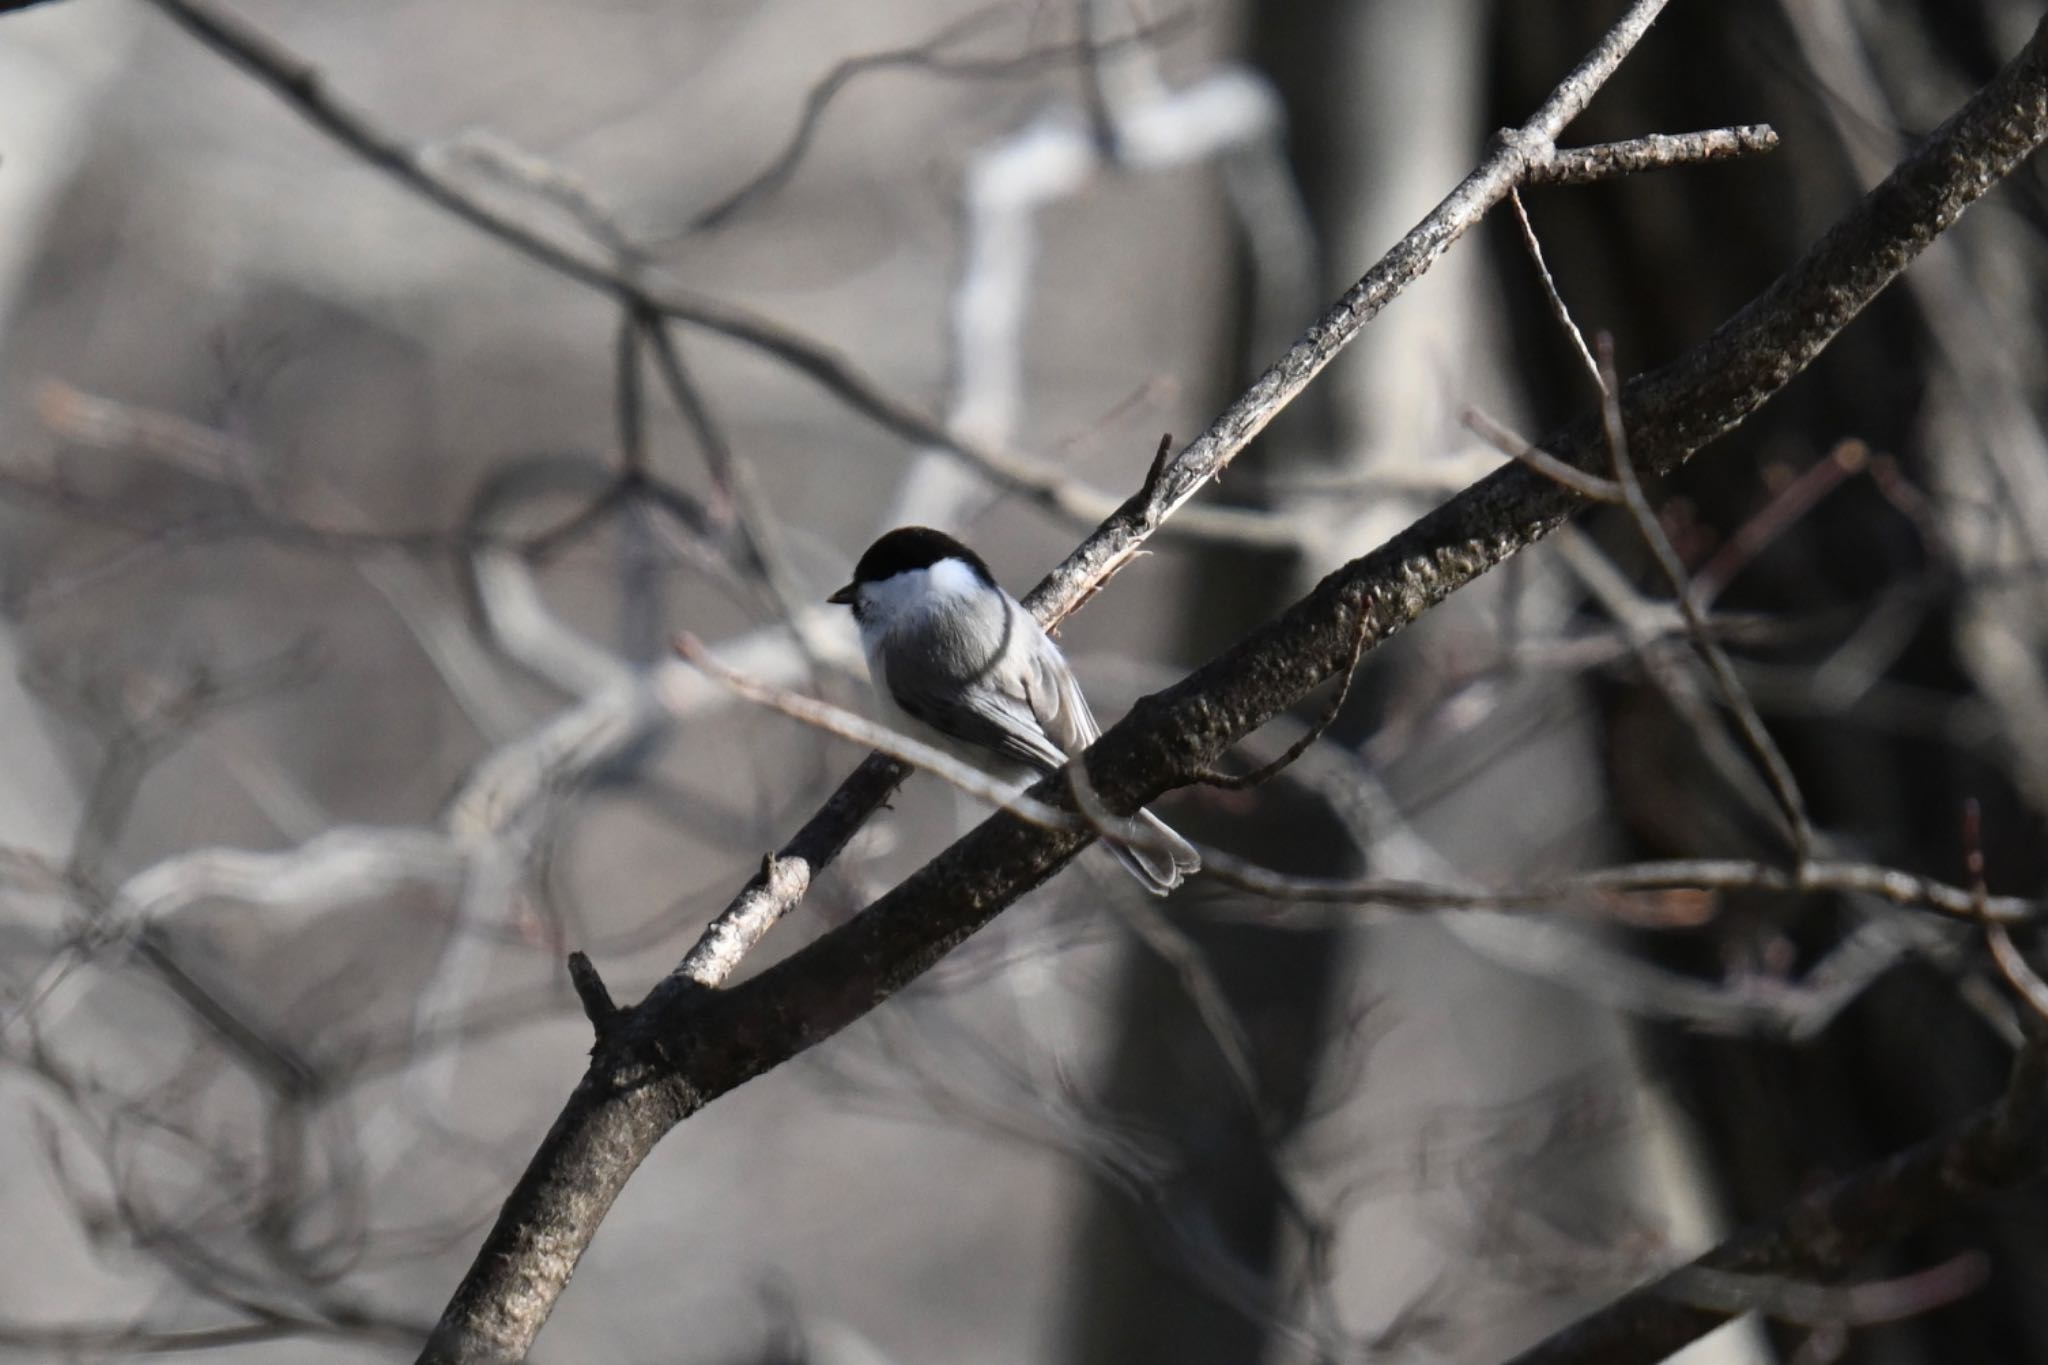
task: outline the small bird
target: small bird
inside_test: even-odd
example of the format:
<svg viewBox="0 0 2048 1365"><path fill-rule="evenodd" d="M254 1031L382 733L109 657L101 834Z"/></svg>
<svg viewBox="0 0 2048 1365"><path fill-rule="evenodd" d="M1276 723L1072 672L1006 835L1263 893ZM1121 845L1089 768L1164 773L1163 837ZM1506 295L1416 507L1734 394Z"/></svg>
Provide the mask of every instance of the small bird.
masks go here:
<svg viewBox="0 0 2048 1365"><path fill-rule="evenodd" d="M946 746L993 775L1016 778L1053 774L1094 741L1101 732L1063 654L1030 613L997 583L987 565L974 551L942 531L907 526L884 533L861 556L851 581L826 600L853 609L873 681L881 701L953 742ZM1159 848L1109 844L1113 853L1150 893L1164 896L1200 867L1198 852L1159 819L1142 810L1136 818L1154 835Z"/></svg>

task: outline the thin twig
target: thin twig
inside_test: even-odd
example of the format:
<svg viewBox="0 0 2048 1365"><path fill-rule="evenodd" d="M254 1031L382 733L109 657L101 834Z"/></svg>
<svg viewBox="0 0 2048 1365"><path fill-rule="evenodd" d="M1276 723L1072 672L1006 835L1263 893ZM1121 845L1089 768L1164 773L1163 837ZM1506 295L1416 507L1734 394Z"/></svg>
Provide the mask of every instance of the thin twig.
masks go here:
<svg viewBox="0 0 2048 1365"><path fill-rule="evenodd" d="M955 20L916 46L858 55L841 61L810 87L797 125L781 150L747 182L692 218L690 231L720 228L753 202L776 191L793 177L833 100L863 74L891 69L907 69L955 79L984 80L1032 75L1068 63L1089 63L1098 55L1141 43L1166 41L1188 25L1195 12L1184 8L1123 34L1097 39L1093 35L998 57L947 57L939 49L970 35L971 30L1001 16L1005 8L998 3Z"/></svg>
<svg viewBox="0 0 2048 1365"><path fill-rule="evenodd" d="M1539 908L1597 897L1676 893L1751 892L1788 895L1841 894L1870 896L1903 908L1929 910L1948 918L1984 925L2036 924L2048 919L2048 901L2012 896L1990 896L1902 869L1877 864L1816 860L1797 871L1757 861L1726 859L1677 859L1624 864L1513 887L1448 886L1402 880L1296 877L1271 871L1214 850L1203 849L1204 871L1224 883L1279 902L1335 904L1418 912ZM1678 918L1697 923L1699 914L1689 911ZM1671 920L1653 912L1646 921Z"/></svg>
<svg viewBox="0 0 2048 1365"><path fill-rule="evenodd" d="M1047 624L1086 596L1090 585L1112 576L1145 539L1213 479L1389 304L1525 178L1530 166L1553 153L1557 136L1581 111L1650 28L1668 0L1637 0L1521 128L1504 130L1477 168L1327 311L1190 445L1170 461L1153 497L1140 505L1125 504L1025 600Z"/></svg>
<svg viewBox="0 0 2048 1365"><path fill-rule="evenodd" d="M1737 574L1766 547L1849 478L1870 468L1870 451L1862 441L1851 438L1838 442L1826 456L1780 488L1761 510L1743 522L1739 528L1692 577L1695 599L1703 609L1711 606Z"/></svg>
<svg viewBox="0 0 2048 1365"><path fill-rule="evenodd" d="M643 476L647 469L645 407L641 373L640 330L637 318L628 310L621 310L616 340L615 365L615 422L618 434L621 465L629 477Z"/></svg>
<svg viewBox="0 0 2048 1365"><path fill-rule="evenodd" d="M1467 408L1462 415L1463 423L1495 449L1527 465L1545 477L1591 502L1617 504L1622 501L1622 491L1618 483L1572 465L1541 449L1476 408Z"/></svg>
<svg viewBox="0 0 2048 1365"><path fill-rule="evenodd" d="M1510 200L1525 248L1535 268L1553 317L1567 333L1596 393L1602 392L1603 379L1599 366L1565 303L1545 259L1540 242L1518 191L1511 191Z"/></svg>
<svg viewBox="0 0 2048 1365"><path fill-rule="evenodd" d="M1696 651L1701 655L1742 735L1758 763L1787 822L1795 859L1802 866L1813 857L1815 840L1804 800L1789 766L1736 675L1729 658L1716 641L1693 594L1689 576L1644 493L1631 458L1620 403L1620 384L1615 372L1611 337L1603 333L1598 340L1599 370L1604 395L1602 405L1603 425L1624 504L1670 585Z"/></svg>
<svg viewBox="0 0 2048 1365"><path fill-rule="evenodd" d="M721 663L697 637L686 632L675 639L676 653L734 693L807 725L874 750L912 768L932 773L956 788L997 809L1007 811L1030 823L1054 830L1074 830L1088 827L1075 813L1059 810L1023 794L1017 783L1000 780L929 743L835 705L742 674Z"/></svg>
<svg viewBox="0 0 2048 1365"><path fill-rule="evenodd" d="M2005 926L1994 923L1987 926L1987 937L1995 962L2008 983L2033 1012L2044 1021L2048 1021L2048 985L2018 950Z"/></svg>
<svg viewBox="0 0 2048 1365"><path fill-rule="evenodd" d="M662 318L639 313L635 316L653 351L656 368L676 408L694 432L721 503L713 511L728 511L737 528L747 570L765 587L767 597L816 677L822 670L802 624L804 602L798 584L783 548L774 511L761 494L751 464L728 441L684 364L680 348Z"/></svg>
<svg viewBox="0 0 2048 1365"><path fill-rule="evenodd" d="M1797 860L1804 864L1813 854L1813 835L1801 795L1790 770L1736 676L1730 661L1713 638L1682 562L1647 501L1627 452L1627 435L1620 407L1620 384L1614 368L1611 337L1603 332L1596 360L1544 260L1539 239L1517 196L1514 203L1526 248L1534 264L1553 315L1588 368L1601 400L1602 424L1615 477L1612 485L1671 585L1680 612L1695 647L1702 656L1785 817ZM1530 447L1520 457L1569 486L1575 485L1563 472L1570 466Z"/></svg>
<svg viewBox="0 0 2048 1365"><path fill-rule="evenodd" d="M619 1010L601 977L587 955L579 951L570 953L567 960L567 967L571 983L595 1032L602 1037L615 1023Z"/></svg>
<svg viewBox="0 0 2048 1365"><path fill-rule="evenodd" d="M1778 134L1769 125L1742 125L1682 134L1654 134L1612 143L1557 150L1552 156L1533 167L1523 183L1530 185L1585 185L1650 170L1691 165L1771 152L1780 144Z"/></svg>
<svg viewBox="0 0 2048 1365"><path fill-rule="evenodd" d="M1323 736L1339 716L1349 695L1367 644L1366 622L1362 616L1351 653L1339 676L1339 682L1323 714L1275 758L1247 773L1232 776L1209 767L1198 778L1202 784L1225 790L1242 791L1262 785L1289 767Z"/></svg>
<svg viewBox="0 0 2048 1365"><path fill-rule="evenodd" d="M1986 925L1986 936L1994 961L2010 987L2041 1021L2048 1022L2048 985L2019 951L2005 925L1989 921ZM1986 881L1986 862L1983 848L1981 804L1972 796L1963 803L1962 838L1972 901L1981 908L1989 899Z"/></svg>

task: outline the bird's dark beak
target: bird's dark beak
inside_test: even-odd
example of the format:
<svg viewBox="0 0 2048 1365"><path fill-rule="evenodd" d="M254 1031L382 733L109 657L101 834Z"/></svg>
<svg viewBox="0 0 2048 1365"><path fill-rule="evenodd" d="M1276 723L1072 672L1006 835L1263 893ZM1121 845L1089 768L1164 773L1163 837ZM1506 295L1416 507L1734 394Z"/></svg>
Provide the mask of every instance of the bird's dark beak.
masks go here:
<svg viewBox="0 0 2048 1365"><path fill-rule="evenodd" d="M855 603L856 584L850 583L832 593L826 600L830 604L846 606L851 606Z"/></svg>

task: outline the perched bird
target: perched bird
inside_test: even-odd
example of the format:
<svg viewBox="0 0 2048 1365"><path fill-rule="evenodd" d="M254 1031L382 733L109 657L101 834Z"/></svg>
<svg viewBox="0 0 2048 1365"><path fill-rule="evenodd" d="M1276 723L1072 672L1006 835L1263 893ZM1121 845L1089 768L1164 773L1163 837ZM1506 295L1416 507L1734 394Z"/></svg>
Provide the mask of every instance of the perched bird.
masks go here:
<svg viewBox="0 0 2048 1365"><path fill-rule="evenodd" d="M993 775L1023 779L1055 772L1099 737L1099 728L1061 650L1026 609L999 586L983 559L943 531L907 526L884 534L862 554L850 582L827 599L854 611L875 689L884 703L951 741L946 747ZM1136 816L1160 847L1109 845L1122 864L1153 894L1164 896L1201 865L1196 849L1148 811Z"/></svg>

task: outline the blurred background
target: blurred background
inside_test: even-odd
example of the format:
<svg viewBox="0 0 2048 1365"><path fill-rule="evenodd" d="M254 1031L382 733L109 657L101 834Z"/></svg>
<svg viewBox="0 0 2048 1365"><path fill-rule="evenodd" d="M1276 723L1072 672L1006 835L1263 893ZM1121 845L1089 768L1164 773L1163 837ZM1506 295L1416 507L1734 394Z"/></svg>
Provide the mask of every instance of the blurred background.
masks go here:
<svg viewBox="0 0 2048 1365"><path fill-rule="evenodd" d="M749 672L856 706L867 696L849 623L821 600L880 529L920 521L961 533L1020 594L1141 481L1162 432L1190 438L1535 105L1620 14L1620 0L1189 0L517 2L241 0L234 8L428 167L552 240L786 329L677 327L668 357L601 292L549 271L406 191L139 0L64 0L0 16L0 1216L0 1347L28 1359L409 1360L580 1069L591 1038L561 964L581 948L625 999L649 987L860 754L729 696L668 657L685 629ZM860 1026L713 1105L669 1137L626 1190L541 1339L535 1359L682 1362L1499 1360L1813 1186L1937 1131L1998 1094L2019 1027L1999 974L1970 928L1851 896L1692 895L1435 917L1272 903L1205 882L1142 905L1107 860L1085 858ZM1938 244L1777 401L1651 494L1834 854L1965 882L1973 844L1993 891L2035 895L2048 868L2044 182L2031 164ZM1517 887L1631 858L1789 858L1784 832L1625 515L1585 515L1371 655L1336 725L1284 777L1251 792L1190 791L1163 806L1190 835L1284 871ZM1677 0L1566 141L1770 122L1784 141L1770 156L1525 196L1562 297L1636 371L1677 356L1763 287L2028 37L2042 7L2019 0ZM1534 436L1595 399L1505 209L1402 297L1204 498L1259 515L1166 534L1061 634L1105 720L1182 673L1501 460L1460 423L1471 407ZM2048 1357L2048 1208L2032 1194L1963 1209L1863 1271L1871 1279L1938 1269L1955 1291L1856 1330L1742 1324L1694 1348L1689 1360L2024 1361ZM762 961L845 918L980 817L931 778L916 777L767 944ZM1044 473L1037 497L874 416L886 399ZM1283 719L1246 746L1268 758L1302 730Z"/></svg>

